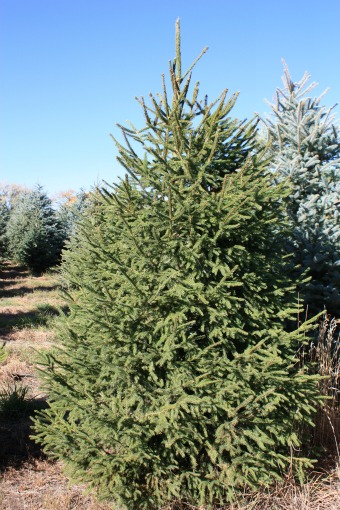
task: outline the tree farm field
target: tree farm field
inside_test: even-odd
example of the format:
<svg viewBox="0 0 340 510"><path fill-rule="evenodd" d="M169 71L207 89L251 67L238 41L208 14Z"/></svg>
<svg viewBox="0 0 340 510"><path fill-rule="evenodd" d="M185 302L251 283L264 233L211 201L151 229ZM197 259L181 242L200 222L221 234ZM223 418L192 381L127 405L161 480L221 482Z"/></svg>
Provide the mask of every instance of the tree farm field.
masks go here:
<svg viewBox="0 0 340 510"><path fill-rule="evenodd" d="M63 306L63 302L59 287L57 270L51 271L41 276L33 276L24 268L6 261L0 270L0 341L6 345L7 356L0 368L1 407L0 422L0 448L1 470L0 493L0 510L72 510L101 510L118 509L114 504L100 502L81 485L71 485L68 479L62 472L62 464L46 457L30 437L31 417L35 411L47 405L48 397L41 384L36 366L36 362L39 351L54 348L58 342L55 320ZM332 457L310 475L310 480L303 485L299 485L288 477L283 483L273 486L271 490L250 494L245 493L235 504L224 507L229 510L253 509L258 510L324 510L337 510L340 506L340 472L336 460Z"/></svg>
<svg viewBox="0 0 340 510"><path fill-rule="evenodd" d="M36 367L36 358L39 351L53 348L56 338L53 328L55 318L63 304L58 287L56 270L40 276L32 277L25 268L6 262L0 269L0 342L5 344L7 356L0 368L0 467L1 471L0 492L0 510L73 509L104 510L110 508L105 504L100 504L84 493L84 488L80 486L69 487L67 478L62 475L60 464L49 460L42 454L38 446L29 438L31 422L30 417L36 410L45 406L47 396L41 385Z"/></svg>

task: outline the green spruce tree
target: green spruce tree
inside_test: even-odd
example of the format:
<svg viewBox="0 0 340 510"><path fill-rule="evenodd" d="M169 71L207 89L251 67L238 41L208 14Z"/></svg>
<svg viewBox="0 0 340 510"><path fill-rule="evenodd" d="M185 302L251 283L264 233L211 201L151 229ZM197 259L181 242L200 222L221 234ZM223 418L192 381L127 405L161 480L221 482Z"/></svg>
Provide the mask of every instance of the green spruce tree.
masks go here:
<svg viewBox="0 0 340 510"><path fill-rule="evenodd" d="M317 84L309 82L310 76L306 73L298 83L293 82L286 64L284 64L284 89L278 89L276 103L271 105L272 115L266 122L269 136L272 140L273 169L279 181L288 180L292 190L286 200L287 213L292 229L287 244L286 250L293 253L292 262L296 269L294 273L298 276L304 273L310 277L310 281L301 286L301 293L311 314L316 313L325 309L333 315L340 317L340 143L338 127L330 111L320 104L324 94L317 98L311 98L309 93Z"/></svg>
<svg viewBox="0 0 340 510"><path fill-rule="evenodd" d="M226 101L226 91L212 104L199 99L198 83L190 90L192 67L182 73L179 23L177 27L176 58L170 65L171 95L163 77L163 91L157 100L152 94L150 106L140 99L146 123L143 129L121 127L126 145L117 144L120 162L129 174L118 184L97 191L64 256L63 275L70 313L62 318L58 328L62 347L43 358L43 371L50 396L50 407L35 419L36 438L49 454L64 461L69 476L94 486L101 495L132 509L155 509L175 499L207 506L232 500L239 490L272 482L289 469L299 471L310 462L299 456L297 430L312 417L317 396L316 378L302 373L293 357L303 330L286 333L282 322L297 311L292 286L287 277L280 247L284 226L276 216L285 187L272 185L265 156L256 146L256 123L244 123L229 117L237 95Z"/></svg>
<svg viewBox="0 0 340 510"><path fill-rule="evenodd" d="M8 252L11 259L25 265L34 272L40 273L51 267L59 262L64 240L61 225L52 206L51 201L43 190L41 186L37 186L33 191L27 191L20 196L11 212L6 231L8 242Z"/></svg>
<svg viewBox="0 0 340 510"><path fill-rule="evenodd" d="M6 202L0 198L0 261L7 257L7 248L8 242L6 233L10 212L9 208Z"/></svg>

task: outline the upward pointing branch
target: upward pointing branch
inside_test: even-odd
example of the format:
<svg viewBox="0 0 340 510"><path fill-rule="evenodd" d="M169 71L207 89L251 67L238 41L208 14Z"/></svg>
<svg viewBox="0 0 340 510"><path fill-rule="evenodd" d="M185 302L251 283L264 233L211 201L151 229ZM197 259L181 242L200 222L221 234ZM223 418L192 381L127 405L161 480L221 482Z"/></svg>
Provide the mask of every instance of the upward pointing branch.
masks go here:
<svg viewBox="0 0 340 510"><path fill-rule="evenodd" d="M176 21L176 70L178 85L180 85L181 77L181 50L180 29L180 20L179 17Z"/></svg>

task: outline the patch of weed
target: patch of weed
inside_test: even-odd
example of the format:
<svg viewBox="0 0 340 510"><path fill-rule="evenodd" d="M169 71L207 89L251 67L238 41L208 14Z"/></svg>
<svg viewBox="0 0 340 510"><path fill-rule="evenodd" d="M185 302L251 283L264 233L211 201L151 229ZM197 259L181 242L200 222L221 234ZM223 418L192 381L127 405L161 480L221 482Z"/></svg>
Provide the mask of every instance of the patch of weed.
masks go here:
<svg viewBox="0 0 340 510"><path fill-rule="evenodd" d="M29 415L32 409L31 402L32 404L32 399L28 397L29 387L21 384L13 383L2 387L0 390L0 417L3 419L10 419L22 417Z"/></svg>

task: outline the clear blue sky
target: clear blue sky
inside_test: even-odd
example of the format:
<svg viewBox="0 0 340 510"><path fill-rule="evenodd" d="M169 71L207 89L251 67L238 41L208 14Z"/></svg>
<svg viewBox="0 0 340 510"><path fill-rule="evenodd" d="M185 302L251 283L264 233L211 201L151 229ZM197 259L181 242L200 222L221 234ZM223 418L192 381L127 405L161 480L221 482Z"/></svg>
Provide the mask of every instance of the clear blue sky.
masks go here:
<svg viewBox="0 0 340 510"><path fill-rule="evenodd" d="M180 16L182 33L182 54L185 66L189 64L206 45L210 49L197 66L194 78L200 81L202 94L207 93L212 100L226 87L232 92L241 91L234 115L243 118L251 118L255 112L263 113L270 110L263 100L273 98L276 88L281 86L282 67L281 58L285 58L295 81L307 70L320 85L315 93L320 93L329 86L330 90L323 102L329 107L340 100L340 0L334 0L179 0L167 1L147 0L0 0L0 181L30 186L40 182L49 194L70 189L89 188L99 180L115 181L123 172L116 160L116 150L109 134L119 135L116 123L125 123L127 118L140 128L143 121L140 108L133 97L161 91L161 74L168 70L168 61L174 57L175 20Z"/></svg>

